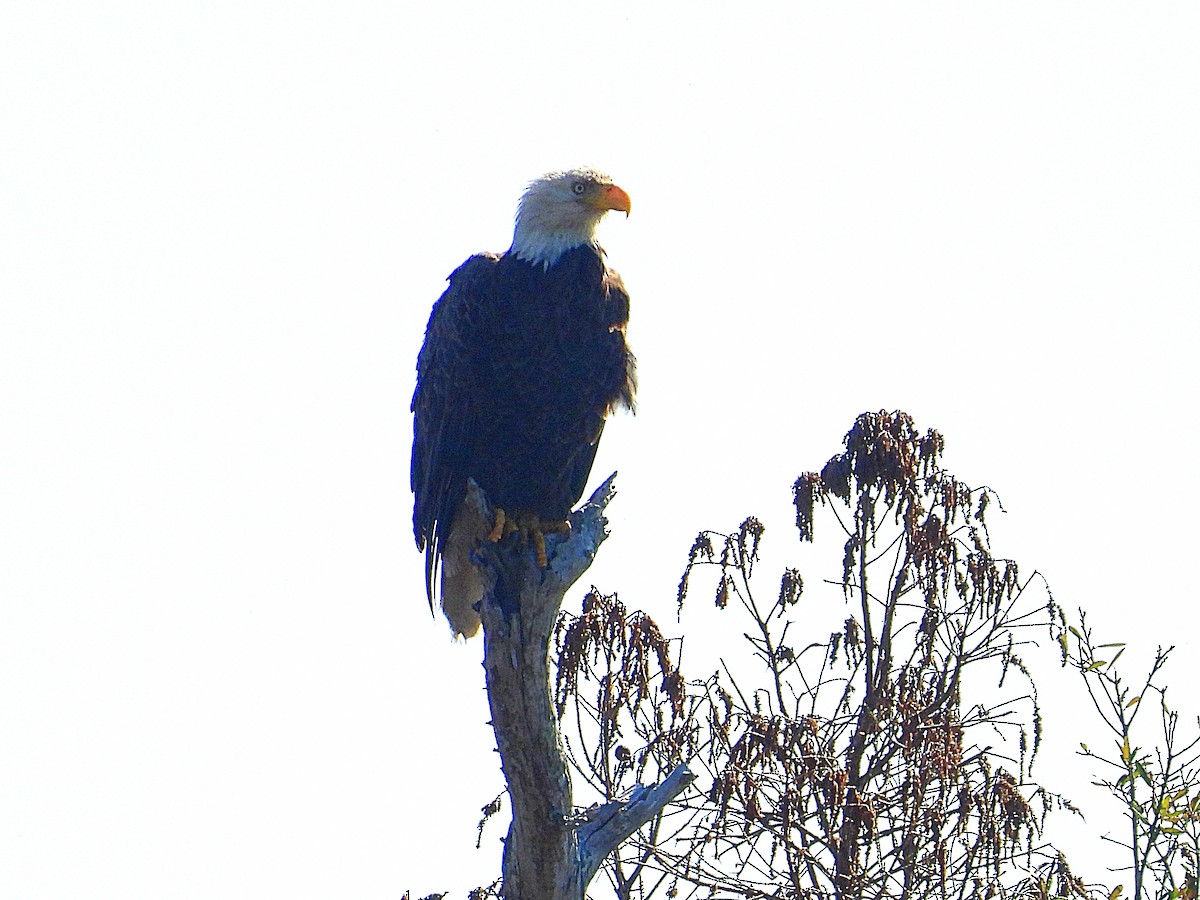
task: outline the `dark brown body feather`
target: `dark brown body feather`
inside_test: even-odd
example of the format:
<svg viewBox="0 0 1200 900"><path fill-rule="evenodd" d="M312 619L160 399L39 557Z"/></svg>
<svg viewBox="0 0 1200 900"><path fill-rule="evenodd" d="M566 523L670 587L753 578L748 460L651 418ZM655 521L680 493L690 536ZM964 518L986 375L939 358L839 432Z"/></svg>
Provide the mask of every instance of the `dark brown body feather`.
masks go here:
<svg viewBox="0 0 1200 900"><path fill-rule="evenodd" d="M450 284L433 309L418 362L411 481L415 496L414 529L418 549L425 549L428 592L432 604L437 570L470 477L511 517L533 514L544 520L563 520L583 494L607 413L618 406L633 407L635 365L624 335L630 304L619 277L605 267L602 252L591 245L568 250L548 269L508 254L472 256L450 276Z"/></svg>

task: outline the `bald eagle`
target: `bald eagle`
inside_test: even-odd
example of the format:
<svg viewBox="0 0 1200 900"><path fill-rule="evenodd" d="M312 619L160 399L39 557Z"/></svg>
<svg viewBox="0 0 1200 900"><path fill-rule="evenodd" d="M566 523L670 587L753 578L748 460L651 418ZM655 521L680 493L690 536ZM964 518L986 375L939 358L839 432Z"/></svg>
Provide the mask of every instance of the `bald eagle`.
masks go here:
<svg viewBox="0 0 1200 900"><path fill-rule="evenodd" d="M618 408L632 409L636 384L635 360L624 338L630 302L619 276L608 267L594 231L608 210L630 213L630 197L607 176L589 168L550 173L530 183L519 203L512 246L506 253L473 255L449 276L449 286L434 306L417 363L411 479L416 545L425 552L426 592L432 609L437 595L454 634L469 637L478 632L482 581L470 555L482 540L496 540L514 527L531 536L544 564L543 532L567 528L565 519L584 491L607 415ZM464 502L469 478L480 486L496 509L495 522L482 521Z"/></svg>

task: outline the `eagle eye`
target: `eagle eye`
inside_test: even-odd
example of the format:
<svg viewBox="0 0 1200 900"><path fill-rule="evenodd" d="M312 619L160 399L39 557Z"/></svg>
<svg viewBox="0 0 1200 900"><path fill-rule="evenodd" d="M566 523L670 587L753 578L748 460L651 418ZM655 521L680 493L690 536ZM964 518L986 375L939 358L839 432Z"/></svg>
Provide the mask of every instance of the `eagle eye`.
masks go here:
<svg viewBox="0 0 1200 900"><path fill-rule="evenodd" d="M577 195L582 195L586 189L586 185L582 182L575 182L572 186L573 193Z"/></svg>

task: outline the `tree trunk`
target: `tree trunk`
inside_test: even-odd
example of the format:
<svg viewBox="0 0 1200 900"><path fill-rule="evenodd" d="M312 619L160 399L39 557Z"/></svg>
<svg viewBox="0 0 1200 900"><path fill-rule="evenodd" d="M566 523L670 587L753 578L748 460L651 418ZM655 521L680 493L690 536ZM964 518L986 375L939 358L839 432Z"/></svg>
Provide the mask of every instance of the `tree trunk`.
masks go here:
<svg viewBox="0 0 1200 900"><path fill-rule="evenodd" d="M503 855L503 895L506 900L582 900L588 882L608 854L691 783L694 777L683 765L656 788L639 788L628 798L577 818L550 689L549 646L565 591L587 570L607 533L604 509L614 494L613 474L571 518L572 531L565 537L547 536L547 568L538 569L531 549L515 538L482 547L478 559L488 585L480 610L484 631L484 665L493 724L513 815ZM485 495L472 483L467 498L491 515Z"/></svg>

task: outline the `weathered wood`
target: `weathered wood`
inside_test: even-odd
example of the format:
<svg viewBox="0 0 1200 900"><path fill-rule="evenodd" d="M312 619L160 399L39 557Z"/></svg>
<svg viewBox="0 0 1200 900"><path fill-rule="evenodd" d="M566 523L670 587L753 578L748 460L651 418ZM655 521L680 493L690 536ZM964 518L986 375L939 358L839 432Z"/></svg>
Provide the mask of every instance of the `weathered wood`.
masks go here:
<svg viewBox="0 0 1200 900"><path fill-rule="evenodd" d="M502 870L504 900L582 900L587 884L608 854L690 783L694 776L682 765L658 788L636 788L629 799L598 808L581 821L575 818L570 780L551 696L549 650L552 634L565 592L586 571L607 534L604 510L614 494L614 473L572 517L569 536L546 536L548 567L538 569L532 550L514 537L481 549L478 556L486 587L480 613L484 631L484 663L493 725L510 798L512 821L505 845ZM467 500L490 515L485 495L472 483Z"/></svg>
<svg viewBox="0 0 1200 900"><path fill-rule="evenodd" d="M594 810L589 810L586 816L587 822L577 828L582 885L586 886L599 869L606 857L643 825L648 823L664 809L667 804L693 783L696 777L685 764L680 764L658 786L650 787L635 785L626 798L603 805Z"/></svg>

